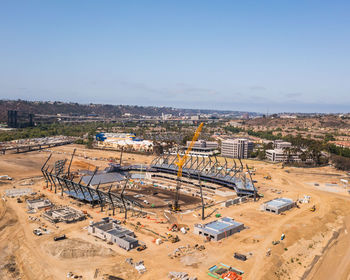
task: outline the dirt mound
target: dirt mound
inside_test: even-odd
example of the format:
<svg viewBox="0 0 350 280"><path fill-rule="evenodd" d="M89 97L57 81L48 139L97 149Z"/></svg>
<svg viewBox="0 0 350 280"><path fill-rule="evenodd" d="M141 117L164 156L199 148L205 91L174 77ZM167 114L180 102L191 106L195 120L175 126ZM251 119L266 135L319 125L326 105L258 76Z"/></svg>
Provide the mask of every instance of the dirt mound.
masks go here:
<svg viewBox="0 0 350 280"><path fill-rule="evenodd" d="M111 249L105 248L101 246L98 246L88 242L82 240L76 239L68 239L57 242L52 242L47 245L47 252L53 256L65 259L76 258L86 257L105 256L114 256L117 254Z"/></svg>

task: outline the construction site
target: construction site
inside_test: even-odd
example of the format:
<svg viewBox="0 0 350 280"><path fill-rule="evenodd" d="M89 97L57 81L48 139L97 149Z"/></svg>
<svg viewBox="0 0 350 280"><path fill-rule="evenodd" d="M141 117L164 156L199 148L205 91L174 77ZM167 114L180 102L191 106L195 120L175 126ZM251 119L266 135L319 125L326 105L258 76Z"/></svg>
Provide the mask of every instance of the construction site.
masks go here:
<svg viewBox="0 0 350 280"><path fill-rule="evenodd" d="M339 251L350 255L350 238L346 233L350 228L349 196L347 187L340 184L332 187L332 192L319 187L335 181L347 180L348 175L329 166L310 169L296 168L282 168L281 164L273 164L260 161L233 159L215 156L203 157L189 154L191 144L181 157L165 153L158 156L138 155L112 151L90 150L80 145L70 144L22 154L5 154L0 157L0 174L12 177L12 182L0 185L1 200L0 205L0 279L7 279L226 279L346 279L350 268L345 262L335 273L331 268L339 259ZM198 140L201 125L194 134L193 141Z"/></svg>

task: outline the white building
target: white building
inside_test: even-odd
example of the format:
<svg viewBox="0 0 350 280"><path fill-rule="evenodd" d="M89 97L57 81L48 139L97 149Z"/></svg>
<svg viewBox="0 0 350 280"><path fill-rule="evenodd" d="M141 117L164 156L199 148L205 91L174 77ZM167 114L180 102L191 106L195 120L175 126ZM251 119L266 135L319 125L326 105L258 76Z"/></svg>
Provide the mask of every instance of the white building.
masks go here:
<svg viewBox="0 0 350 280"><path fill-rule="evenodd" d="M287 148L292 146L293 145L289 142L288 142L281 140L275 140L274 143L274 148L277 149L282 149Z"/></svg>
<svg viewBox="0 0 350 280"><path fill-rule="evenodd" d="M295 207L296 203L291 199L287 198L277 198L267 202L262 205L261 206L261 210L268 211L266 212L271 212L277 214L279 214L292 208Z"/></svg>
<svg viewBox="0 0 350 280"><path fill-rule="evenodd" d="M236 139L231 139L222 141L221 152L222 156L236 158L248 158L253 149L253 142L249 141L249 139L243 138L240 138Z"/></svg>
<svg viewBox="0 0 350 280"><path fill-rule="evenodd" d="M153 151L153 142L149 140L145 140L136 138L135 134L131 133L101 133L96 135L97 143L96 142L97 147L114 149L118 150L122 149L139 151L144 152L148 152Z"/></svg>
<svg viewBox="0 0 350 280"><path fill-rule="evenodd" d="M195 142L190 153L191 155L206 156L211 156L218 153L219 146L217 142L213 141L211 141L199 140ZM192 141L187 141L186 148L188 148L191 142Z"/></svg>
<svg viewBox="0 0 350 280"><path fill-rule="evenodd" d="M266 157L269 161L276 162L286 162L288 159L288 153L286 153L286 151L282 149L269 149L271 150L266 150ZM289 156L289 160L290 162L294 162L301 161L301 160L298 154L290 154Z"/></svg>

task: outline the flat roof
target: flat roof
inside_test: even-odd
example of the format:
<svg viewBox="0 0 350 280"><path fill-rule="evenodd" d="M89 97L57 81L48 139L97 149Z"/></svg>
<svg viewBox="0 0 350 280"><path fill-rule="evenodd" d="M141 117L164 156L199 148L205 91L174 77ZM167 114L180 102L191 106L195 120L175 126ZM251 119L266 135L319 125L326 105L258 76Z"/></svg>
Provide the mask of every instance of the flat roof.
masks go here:
<svg viewBox="0 0 350 280"><path fill-rule="evenodd" d="M273 207L280 208L291 204L294 203L292 199L286 198L276 198L276 199L266 202L267 205Z"/></svg>
<svg viewBox="0 0 350 280"><path fill-rule="evenodd" d="M224 218L202 225L196 225L194 226L200 227L204 230L209 233L216 234L218 234L237 227L243 225L243 223L237 222L233 220L234 219L228 217L224 217Z"/></svg>

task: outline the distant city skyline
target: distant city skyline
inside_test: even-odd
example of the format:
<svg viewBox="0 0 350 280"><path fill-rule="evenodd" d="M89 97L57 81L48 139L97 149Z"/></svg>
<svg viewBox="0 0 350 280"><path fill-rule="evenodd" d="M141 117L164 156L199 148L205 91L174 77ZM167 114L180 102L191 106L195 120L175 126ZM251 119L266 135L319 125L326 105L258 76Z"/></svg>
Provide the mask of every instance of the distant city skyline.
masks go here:
<svg viewBox="0 0 350 280"><path fill-rule="evenodd" d="M265 113L286 112L300 112L345 113L350 111L350 20L348 14L350 3L346 1L258 1L254 2L222 1L95 1L85 0L67 1L22 1L1 1L0 18L0 99L13 99L125 105L160 106L180 108L246 111Z"/></svg>

